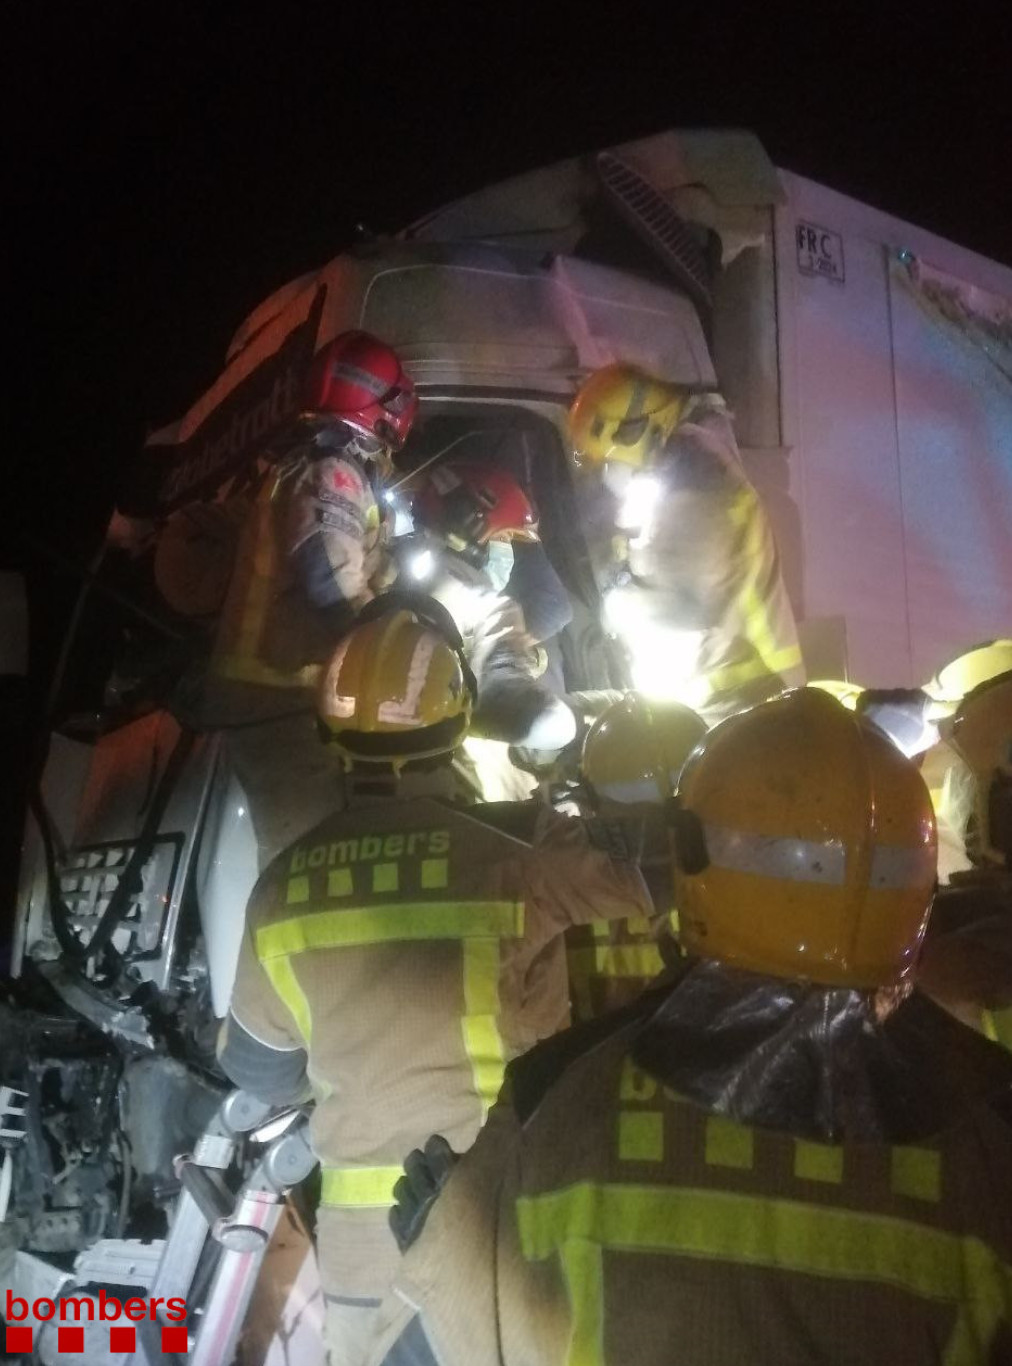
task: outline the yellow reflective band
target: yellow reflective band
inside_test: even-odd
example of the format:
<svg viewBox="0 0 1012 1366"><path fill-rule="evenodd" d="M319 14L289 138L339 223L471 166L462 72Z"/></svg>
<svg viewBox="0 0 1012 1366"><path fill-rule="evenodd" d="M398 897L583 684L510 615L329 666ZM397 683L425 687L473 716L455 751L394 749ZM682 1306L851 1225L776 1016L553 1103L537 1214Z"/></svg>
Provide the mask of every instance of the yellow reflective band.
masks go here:
<svg viewBox="0 0 1012 1366"><path fill-rule="evenodd" d="M329 897L343 897L351 894L353 890L353 876L351 868L341 867L328 871L327 893Z"/></svg>
<svg viewBox="0 0 1012 1366"><path fill-rule="evenodd" d="M313 912L260 927L256 935L257 954L261 961L311 950L375 945L388 942L419 940L465 940L472 937L518 937L523 934L524 910L522 903L504 902L464 902L456 903L422 902Z"/></svg>
<svg viewBox="0 0 1012 1366"><path fill-rule="evenodd" d="M630 1058L625 1057L623 1064L619 1087L619 1096L621 1101L649 1101L656 1095L658 1088L657 1081L635 1065Z"/></svg>
<svg viewBox="0 0 1012 1366"><path fill-rule="evenodd" d="M660 1112L643 1111L619 1112L618 1121L618 1152L620 1160L637 1161L662 1161L664 1154L664 1117Z"/></svg>
<svg viewBox="0 0 1012 1366"><path fill-rule="evenodd" d="M311 1013L309 1003L298 981L289 958L285 956L276 956L262 965L278 996L289 1010L308 1049L311 1039Z"/></svg>
<svg viewBox="0 0 1012 1366"><path fill-rule="evenodd" d="M798 644L778 648L776 637L767 603L757 586L757 572L762 563L766 527L758 497L750 486L742 489L729 510L729 520L743 531L742 560L750 569L749 581L743 586L738 603L743 619L745 637L755 650L758 659L712 672L707 679L713 691L721 691L750 681L767 673L780 673L800 666L803 658Z"/></svg>
<svg viewBox="0 0 1012 1366"><path fill-rule="evenodd" d="M935 1203L939 1202L941 1194L941 1154L934 1149L894 1146L891 1151L891 1168L890 1181L892 1193L910 1198Z"/></svg>
<svg viewBox="0 0 1012 1366"><path fill-rule="evenodd" d="M265 685L269 687L314 690L318 687L322 672L321 665L307 665L292 673L286 673L244 658L231 655L221 655L213 667L216 674L231 681Z"/></svg>
<svg viewBox="0 0 1012 1366"><path fill-rule="evenodd" d="M843 1148L797 1139L795 1140L794 1173L798 1179L836 1184L842 1183L843 1173Z"/></svg>
<svg viewBox="0 0 1012 1366"><path fill-rule="evenodd" d="M664 965L659 950L654 943L635 945L631 944L595 949L595 967L598 974L618 978L653 978L663 969Z"/></svg>
<svg viewBox="0 0 1012 1366"><path fill-rule="evenodd" d="M660 951L654 943L640 945L630 944L605 947L580 947L567 950L567 962L571 983L585 989L593 976L617 979L653 979L663 970L664 964Z"/></svg>
<svg viewBox="0 0 1012 1366"><path fill-rule="evenodd" d="M706 680L713 692L725 691L771 673L781 673L800 666L803 661L800 647L790 646L777 651L773 651L766 657L762 656L709 672L706 676Z"/></svg>
<svg viewBox="0 0 1012 1366"><path fill-rule="evenodd" d="M997 1010L982 1010L982 1024L984 1033L987 1038L1012 1052L1012 1008Z"/></svg>
<svg viewBox="0 0 1012 1366"><path fill-rule="evenodd" d="M718 1115L711 1115L706 1118L705 1141L705 1160L708 1165L750 1170L754 1160L754 1138L751 1130L736 1122Z"/></svg>
<svg viewBox="0 0 1012 1366"><path fill-rule="evenodd" d="M569 1246L590 1244L606 1250L677 1255L853 1281L868 1281L898 1288L918 1297L958 1306L958 1319L942 1361L948 1366L967 1366L985 1359L996 1330L1012 1298L1012 1269L978 1238L948 1233L908 1220L726 1192L642 1185L600 1185L581 1183L550 1194L519 1197L515 1206L522 1253L528 1261L541 1261L559 1252L564 1273L571 1264ZM573 1313L592 1314L578 1282L568 1286ZM583 1342L591 1326L590 1319L572 1324L572 1344ZM571 1353L566 1366L598 1366L599 1358Z"/></svg>
<svg viewBox="0 0 1012 1366"><path fill-rule="evenodd" d="M272 581L277 577L276 544L272 523L274 514L271 504L273 495L265 482L259 491L255 509L246 536L252 536L252 553L246 558L244 591L234 645L235 653L227 658L230 676L242 678L247 669L255 675L261 667L258 660L264 627L272 596Z"/></svg>
<svg viewBox="0 0 1012 1366"><path fill-rule="evenodd" d="M568 1242L559 1250L569 1299L573 1326L566 1359L567 1366L604 1366L604 1305L605 1299L601 1248L592 1242L573 1240Z"/></svg>
<svg viewBox="0 0 1012 1366"><path fill-rule="evenodd" d="M461 1021L464 1046L471 1064L474 1086L481 1103L483 1122L501 1090L506 1062L504 1049L498 1025L499 1005L499 974L500 956L498 939L467 939L463 945L465 1014Z"/></svg>
<svg viewBox="0 0 1012 1366"><path fill-rule="evenodd" d="M287 885L286 904L290 905L308 902L310 895L309 877L303 874L290 877Z"/></svg>
<svg viewBox="0 0 1012 1366"><path fill-rule="evenodd" d="M423 859L421 865L421 885L423 889L442 889L448 885L448 860L444 858L434 858L432 859Z"/></svg>
<svg viewBox="0 0 1012 1366"><path fill-rule="evenodd" d="M321 1203L330 1206L359 1207L390 1207L394 1203L393 1188L403 1174L403 1168L390 1166L370 1168L324 1168L322 1172Z"/></svg>
<svg viewBox="0 0 1012 1366"><path fill-rule="evenodd" d="M397 892L399 885L399 871L397 863L377 863L372 866L372 892L377 893Z"/></svg>

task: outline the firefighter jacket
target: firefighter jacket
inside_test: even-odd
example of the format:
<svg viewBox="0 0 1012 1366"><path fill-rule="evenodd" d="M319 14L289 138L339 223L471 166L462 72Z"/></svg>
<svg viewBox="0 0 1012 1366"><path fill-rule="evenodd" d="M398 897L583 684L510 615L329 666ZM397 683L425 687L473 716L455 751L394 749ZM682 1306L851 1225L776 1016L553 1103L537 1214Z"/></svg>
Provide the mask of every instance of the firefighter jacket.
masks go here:
<svg viewBox="0 0 1012 1366"><path fill-rule="evenodd" d="M940 885L945 886L957 875L972 868L972 862L966 847L966 836L974 811L976 795L976 780L970 767L946 740L942 739L926 751L920 763L921 773L928 787L936 817L938 834L938 872Z"/></svg>
<svg viewBox="0 0 1012 1366"><path fill-rule="evenodd" d="M666 875L668 835L660 809L654 804L638 808L643 821L646 838L640 864L651 890L655 913L649 916L597 920L588 925L575 925L566 931L566 950L572 1020L577 1024L592 1020L633 1003L666 971L667 964L679 964L677 910L667 910L671 900L661 880ZM638 809L631 805L620 810L631 816ZM607 813L600 815L607 829Z"/></svg>
<svg viewBox="0 0 1012 1366"><path fill-rule="evenodd" d="M572 713L538 677L544 663L517 601L493 582L486 571L424 536L405 537L396 552L409 566L419 555L430 555L435 570L418 586L447 610L461 635L470 668L475 676L479 695L473 725L475 734L508 744L525 745L536 735L540 749L560 749L573 739L577 727Z"/></svg>
<svg viewBox="0 0 1012 1366"><path fill-rule="evenodd" d="M776 1362L780 1366L866 1366L869 1361L982 1366L1005 1359L1012 1329L1012 1127L1008 1110L1008 1067L1001 1053L940 1016L942 1022L1003 1068L1004 1111L982 1097L953 1111L940 1133L913 1142L815 1143L778 1130L747 1127L689 1101L637 1065L632 1055L645 1026L641 1017L602 1034L601 1023L543 1045L511 1067L502 1099L472 1150L458 1164L403 1265L384 1310L371 1366L665 1366L723 1366L730 1362Z"/></svg>
<svg viewBox="0 0 1012 1366"><path fill-rule="evenodd" d="M696 708L710 721L805 680L793 611L782 577L774 535L757 494L744 473L729 414L720 399L712 395L698 402L670 437L651 472L660 487L644 527L628 541L628 565L635 587L636 601L630 604L638 648L653 653L661 663L664 632L692 633L697 642L692 676L706 686Z"/></svg>
<svg viewBox="0 0 1012 1366"><path fill-rule="evenodd" d="M569 1022L562 934L568 925L607 915L644 915L651 904L635 859L636 832L620 850L613 825L603 837L594 823L563 818L537 802L461 809L437 800L421 798L350 809L325 820L268 868L253 893L221 1057L233 1080L268 1099L299 1099L298 1059L302 1057L316 1105L311 1136L323 1167L322 1202L317 1226L324 1291L343 1300L381 1297L400 1259L387 1222L393 1187L406 1154L436 1130L461 1149L470 1146L500 1088L506 1062Z"/></svg>
<svg viewBox="0 0 1012 1366"><path fill-rule="evenodd" d="M359 608L369 601L385 576L385 529L373 463L308 442L294 450L280 466L269 466L259 481L240 539L212 662L212 672L218 679L273 688L302 688L314 686L320 669Z"/></svg>
<svg viewBox="0 0 1012 1366"><path fill-rule="evenodd" d="M918 984L925 993L961 1021L1012 1052L1012 873L992 866L954 874L948 885L938 889L918 969Z"/></svg>
<svg viewBox="0 0 1012 1366"><path fill-rule="evenodd" d="M671 932L677 933L677 916L673 911L669 916L632 917L621 920L598 920L589 925L574 926L566 932L566 951L570 990L571 1012L574 1023L585 1022L626 1006L637 999L666 969L659 941L665 938L673 954L677 951Z"/></svg>

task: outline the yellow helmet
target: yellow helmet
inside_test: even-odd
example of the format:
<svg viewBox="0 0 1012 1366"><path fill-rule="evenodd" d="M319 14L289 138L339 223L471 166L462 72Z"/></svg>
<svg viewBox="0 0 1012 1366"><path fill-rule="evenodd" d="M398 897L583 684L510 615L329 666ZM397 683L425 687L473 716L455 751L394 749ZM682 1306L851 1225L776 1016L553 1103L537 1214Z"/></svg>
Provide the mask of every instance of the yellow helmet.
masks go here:
<svg viewBox="0 0 1012 1366"><path fill-rule="evenodd" d="M928 791L916 768L884 735L820 690L804 687L736 715L711 730L684 767L679 786L681 810L676 820L677 863L675 897L680 913L682 945L687 952L767 975L863 989L895 983L910 975L925 928L936 879L936 827Z"/></svg>
<svg viewBox="0 0 1012 1366"><path fill-rule="evenodd" d="M972 821L966 837L968 851L974 861L1012 867L1012 776L1012 675L1012 670L979 686L962 702L953 720L948 740L973 773L974 800Z"/></svg>
<svg viewBox="0 0 1012 1366"><path fill-rule="evenodd" d="M322 734L349 759L399 766L406 761L450 753L462 743L468 731L475 684L454 632L442 630L439 616L398 606L386 606L382 598L366 610L339 645L324 674L317 705Z"/></svg>
<svg viewBox="0 0 1012 1366"><path fill-rule="evenodd" d="M656 444L671 432L682 416L688 395L678 387L655 379L635 366L614 364L594 372L578 391L569 411L569 427L572 444L579 458L592 465L612 461L640 467L648 463Z"/></svg>
<svg viewBox="0 0 1012 1366"><path fill-rule="evenodd" d="M1005 638L982 643L964 652L941 668L923 689L936 702L957 705L977 687L1007 672L1012 671L1012 639Z"/></svg>
<svg viewBox="0 0 1012 1366"><path fill-rule="evenodd" d="M663 802L673 795L681 769L687 757L706 732L706 725L691 709L676 702L648 702L638 694L629 694L611 706L594 722L585 739L582 760L582 774L594 797L620 802Z"/></svg>

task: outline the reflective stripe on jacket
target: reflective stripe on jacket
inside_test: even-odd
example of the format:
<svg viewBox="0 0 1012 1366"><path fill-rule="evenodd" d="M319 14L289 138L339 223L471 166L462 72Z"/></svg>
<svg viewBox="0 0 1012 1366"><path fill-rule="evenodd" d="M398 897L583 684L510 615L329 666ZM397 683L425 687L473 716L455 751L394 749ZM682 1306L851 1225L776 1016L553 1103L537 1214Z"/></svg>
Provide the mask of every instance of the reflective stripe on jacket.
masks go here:
<svg viewBox="0 0 1012 1366"><path fill-rule="evenodd" d="M688 1366L719 1366L732 1361L769 1361L797 1366L824 1359L845 1366L897 1361L919 1366L988 1366L1001 1356L1012 1322L1012 1128L983 1102L954 1117L944 1134L915 1143L814 1143L775 1131L743 1127L669 1092L631 1063L628 1028L587 1051L549 1084L522 1123L505 1098L437 1201L418 1243L409 1251L383 1314L373 1366L524 1366L669 1366L673 1353Z"/></svg>
<svg viewBox="0 0 1012 1366"><path fill-rule="evenodd" d="M629 563L639 585L641 607L647 621L669 629L700 633L695 673L706 686L702 709L714 714L735 706L737 697L749 701L804 681L804 670L792 605L784 585L774 535L759 497L744 473L728 412L716 399L701 403L673 433L655 471L662 491L648 528L630 543Z"/></svg>
<svg viewBox="0 0 1012 1366"><path fill-rule="evenodd" d="M666 917L604 921L596 921L588 926L574 927L566 933L567 970L569 975L571 1012L574 1024L590 1020L630 1004L666 967L657 941L667 926L677 932L676 912Z"/></svg>
<svg viewBox="0 0 1012 1366"><path fill-rule="evenodd" d="M367 474L357 460L319 452L313 447L310 454L296 455L281 468L266 469L239 540L235 566L220 621L212 663L214 676L228 681L277 688L312 688L340 633L360 607L371 598L370 580L382 570L384 537L381 510Z"/></svg>
<svg viewBox="0 0 1012 1366"><path fill-rule="evenodd" d="M594 844L593 825L563 818L538 803L479 807L467 812L438 801L416 799L342 811L320 824L266 869L252 897L231 1009L245 1030L280 1049L302 1046L317 1105L310 1127L324 1170L319 1232L321 1263L328 1294L381 1295L398 1260L386 1217L404 1155L438 1131L459 1151L470 1146L499 1090L506 1061L567 1024L568 1002L562 933L613 906L615 915L645 915L651 904L636 864Z"/></svg>

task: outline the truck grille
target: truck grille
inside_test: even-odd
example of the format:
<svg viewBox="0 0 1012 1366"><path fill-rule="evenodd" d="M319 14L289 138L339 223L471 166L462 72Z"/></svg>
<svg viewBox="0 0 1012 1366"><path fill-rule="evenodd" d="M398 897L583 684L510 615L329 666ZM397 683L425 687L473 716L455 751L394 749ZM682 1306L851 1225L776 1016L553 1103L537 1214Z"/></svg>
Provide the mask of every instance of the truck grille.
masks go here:
<svg viewBox="0 0 1012 1366"><path fill-rule="evenodd" d="M130 899L126 913L113 937L113 947L126 958L149 958L160 952L166 917L171 903L181 846L179 837L163 837L156 840L149 857L142 867L140 892ZM59 875L62 898L69 911L72 926L85 944L102 916L133 852L133 844L113 843L72 850Z"/></svg>
<svg viewBox="0 0 1012 1366"><path fill-rule="evenodd" d="M626 222L664 264L698 308L708 313L713 303L705 255L686 223L659 193L637 172L612 153L602 152L596 158L597 172L607 199Z"/></svg>

